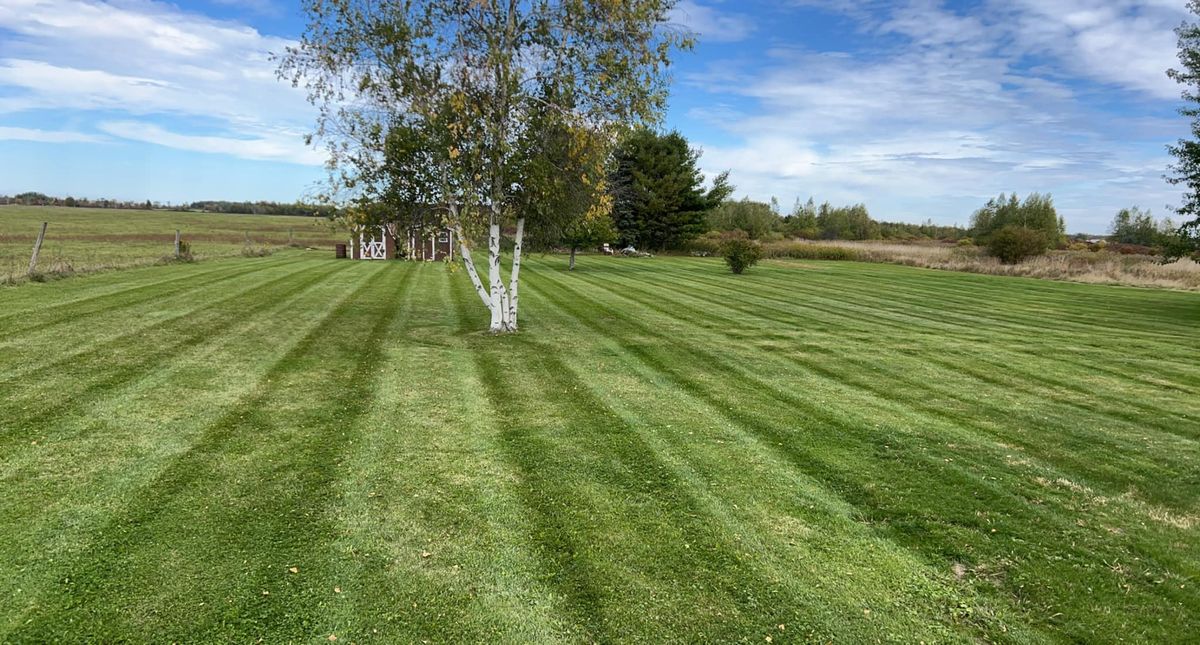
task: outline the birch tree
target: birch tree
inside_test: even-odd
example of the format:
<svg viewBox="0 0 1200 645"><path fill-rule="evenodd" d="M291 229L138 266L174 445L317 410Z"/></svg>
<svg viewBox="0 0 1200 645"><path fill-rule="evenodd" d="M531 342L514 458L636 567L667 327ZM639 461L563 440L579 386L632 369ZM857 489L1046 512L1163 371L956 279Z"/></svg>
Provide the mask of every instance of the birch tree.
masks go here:
<svg viewBox="0 0 1200 645"><path fill-rule="evenodd" d="M420 135L422 150L434 172L438 202L446 205L447 224L457 230L466 271L491 315L490 328L497 333L517 330L521 251L528 218L539 214L517 208L528 179L530 154L519 143L526 140L534 115L611 144L626 127L653 122L664 108L670 56L675 49L691 47L690 37L666 22L673 0L309 0L303 4L309 22L300 43L280 57L279 75L307 89L319 115L313 139L324 142L330 153L331 177L340 188L355 191L365 171L377 168L390 130L403 126ZM487 283L483 283L473 259L471 241L487 235ZM514 229L512 261L507 276L502 275L501 231Z"/></svg>

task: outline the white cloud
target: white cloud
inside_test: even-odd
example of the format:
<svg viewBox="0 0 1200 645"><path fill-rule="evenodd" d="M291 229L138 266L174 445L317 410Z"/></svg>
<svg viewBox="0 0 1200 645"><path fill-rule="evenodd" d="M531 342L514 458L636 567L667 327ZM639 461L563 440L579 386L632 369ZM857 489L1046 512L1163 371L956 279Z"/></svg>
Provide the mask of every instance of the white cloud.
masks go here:
<svg viewBox="0 0 1200 645"><path fill-rule="evenodd" d="M671 10L670 21L682 25L697 34L699 42L735 42L743 40L753 33L755 27L752 21L744 16L722 12L712 7L702 5L692 0L682 0Z"/></svg>
<svg viewBox="0 0 1200 645"><path fill-rule="evenodd" d="M48 143L94 143L106 141L105 137L83 133L67 131L53 131L29 128L0 126L0 140L15 140Z"/></svg>
<svg viewBox="0 0 1200 645"><path fill-rule="evenodd" d="M1174 55L1173 27L1182 19L1178 11L1125 0L1069 0L1059 3L1022 0L1023 4L995 2L966 16L931 0L917 0L864 13L861 3L846 4L845 12L860 21L863 36L900 36L901 40L850 53L778 48L749 64L716 61L708 72L688 75L683 82L718 96L713 106L689 114L725 134L721 146L698 140L706 174L731 169L740 192L761 200L774 195L786 201L811 195L836 202L865 202L881 218L964 223L983 200L1002 191L1052 191L1071 228L1101 231L1119 207L1134 204L1160 209L1179 195L1160 178L1169 162L1162 145L1184 134L1185 124L1161 118L1131 118L1102 104L1109 99L1168 106L1165 100L1178 94L1164 74Z"/></svg>
<svg viewBox="0 0 1200 645"><path fill-rule="evenodd" d="M293 138L282 134L265 135L252 138L239 138L219 136L190 135L173 132L154 124L136 121L101 122L99 129L116 137L191 151L216 154L228 154L247 159L281 161L309 165L321 165L325 159L318 151L294 146Z"/></svg>
<svg viewBox="0 0 1200 645"><path fill-rule="evenodd" d="M91 111L95 120L111 119L114 111L134 116L156 115L168 120L175 118L206 131L201 139L261 142L257 145L234 144L222 153L245 158L292 160L310 165L316 153L305 149L302 136L313 125L315 114L301 91L275 79L271 53L282 51L291 41L264 35L247 26L189 13L169 4L147 0L6 0L0 4L0 28L14 35L0 39L0 88L7 89L0 97L0 116L60 109ZM159 143L193 151L198 143L193 135L181 138L164 131Z"/></svg>

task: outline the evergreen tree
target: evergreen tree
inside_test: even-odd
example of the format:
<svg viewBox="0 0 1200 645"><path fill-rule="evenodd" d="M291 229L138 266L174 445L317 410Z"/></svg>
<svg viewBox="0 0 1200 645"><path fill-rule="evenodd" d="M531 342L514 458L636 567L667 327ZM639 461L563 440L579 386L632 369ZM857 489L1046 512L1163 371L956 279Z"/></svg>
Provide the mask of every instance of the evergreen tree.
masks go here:
<svg viewBox="0 0 1200 645"><path fill-rule="evenodd" d="M696 165L701 152L689 147L687 140L677 132L661 135L647 129L639 129L630 134L618 148L614 156L614 170L610 182L614 192L613 218L622 243L657 250L676 247L707 231L707 213L729 196L733 188L728 182L728 171L719 175L709 191L703 191L703 176Z"/></svg>

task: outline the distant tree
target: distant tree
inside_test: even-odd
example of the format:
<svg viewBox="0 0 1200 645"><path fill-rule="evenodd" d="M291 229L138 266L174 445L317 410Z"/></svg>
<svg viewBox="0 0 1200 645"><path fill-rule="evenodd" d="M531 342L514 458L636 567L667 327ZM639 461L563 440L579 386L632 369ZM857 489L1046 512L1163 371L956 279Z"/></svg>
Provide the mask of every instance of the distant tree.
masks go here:
<svg viewBox="0 0 1200 645"><path fill-rule="evenodd" d="M1113 241L1125 244L1130 244L1153 247L1161 247L1169 243L1170 239L1176 235L1176 228L1168 218L1160 222L1155 219L1149 211L1143 211L1136 206L1130 208L1121 209L1114 218L1109 231Z"/></svg>
<svg viewBox="0 0 1200 645"><path fill-rule="evenodd" d="M707 231L707 213L727 198L734 191L728 180L728 171L718 175L707 193L703 188L704 177L696 165L701 152L690 147L686 139L677 132L660 134L648 129L639 129L630 134L618 147L614 156L614 168L610 181L614 195L613 218L622 243L658 250L677 247Z"/></svg>
<svg viewBox="0 0 1200 645"><path fill-rule="evenodd" d="M1181 96L1188 104L1179 109L1179 113L1191 120L1191 139L1179 139L1175 145L1168 146L1168 150L1177 161L1170 166L1167 179L1171 184L1184 186L1183 203L1174 209L1184 220L1173 239L1169 240L1164 251L1164 261L1174 259L1192 253L1200 253L1200 22L1186 22L1177 28L1179 68L1166 71L1169 77L1185 87ZM1187 6L1193 15L1200 15L1200 0L1189 0Z"/></svg>
<svg viewBox="0 0 1200 645"><path fill-rule="evenodd" d="M878 223L872 220L865 205L861 204L845 207L833 207L826 201L818 208L816 221L821 239L862 240L879 239L881 236Z"/></svg>
<svg viewBox="0 0 1200 645"><path fill-rule="evenodd" d="M759 239L776 229L780 223L780 218L772 208L771 204L753 201L748 198L740 200L725 200L708 213L708 230L725 231L743 230L751 239Z"/></svg>
<svg viewBox="0 0 1200 645"><path fill-rule="evenodd" d="M989 200L987 204L972 215L970 236L978 243L986 245L992 236L1002 229L1011 226L1028 229L1036 232L1042 241L1042 252L1062 243L1065 237L1065 229L1063 221L1057 214L1051 196L1032 193L1022 202L1015 193L1010 196L1003 194L996 198Z"/></svg>
<svg viewBox="0 0 1200 645"><path fill-rule="evenodd" d="M785 236L794 238L815 239L819 237L820 231L817 221L818 212L814 199L810 197L807 202L802 203L797 199L790 214L782 219L781 229Z"/></svg>

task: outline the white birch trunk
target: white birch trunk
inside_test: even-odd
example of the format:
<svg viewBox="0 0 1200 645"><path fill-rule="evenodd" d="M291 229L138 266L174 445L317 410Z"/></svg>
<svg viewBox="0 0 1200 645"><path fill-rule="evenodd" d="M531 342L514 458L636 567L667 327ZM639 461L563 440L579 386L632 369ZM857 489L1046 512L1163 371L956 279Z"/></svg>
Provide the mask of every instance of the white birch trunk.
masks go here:
<svg viewBox="0 0 1200 645"><path fill-rule="evenodd" d="M510 279L508 308L509 312L509 322L511 330L516 331L518 324L519 273L521 265L523 238L525 222L525 217L520 217L517 221L517 226L515 238L514 253Z"/></svg>
<svg viewBox="0 0 1200 645"><path fill-rule="evenodd" d="M500 256L500 225L493 213L489 228L489 261L490 303L491 315L490 330L497 333L508 331L507 326L508 311L505 305L506 295L501 277Z"/></svg>
<svg viewBox="0 0 1200 645"><path fill-rule="evenodd" d="M460 253L469 276L478 294L483 302L490 310L492 305L488 291L482 283L473 260L470 249L467 245L461 226L455 224L455 233L458 238L460 249Z"/></svg>

